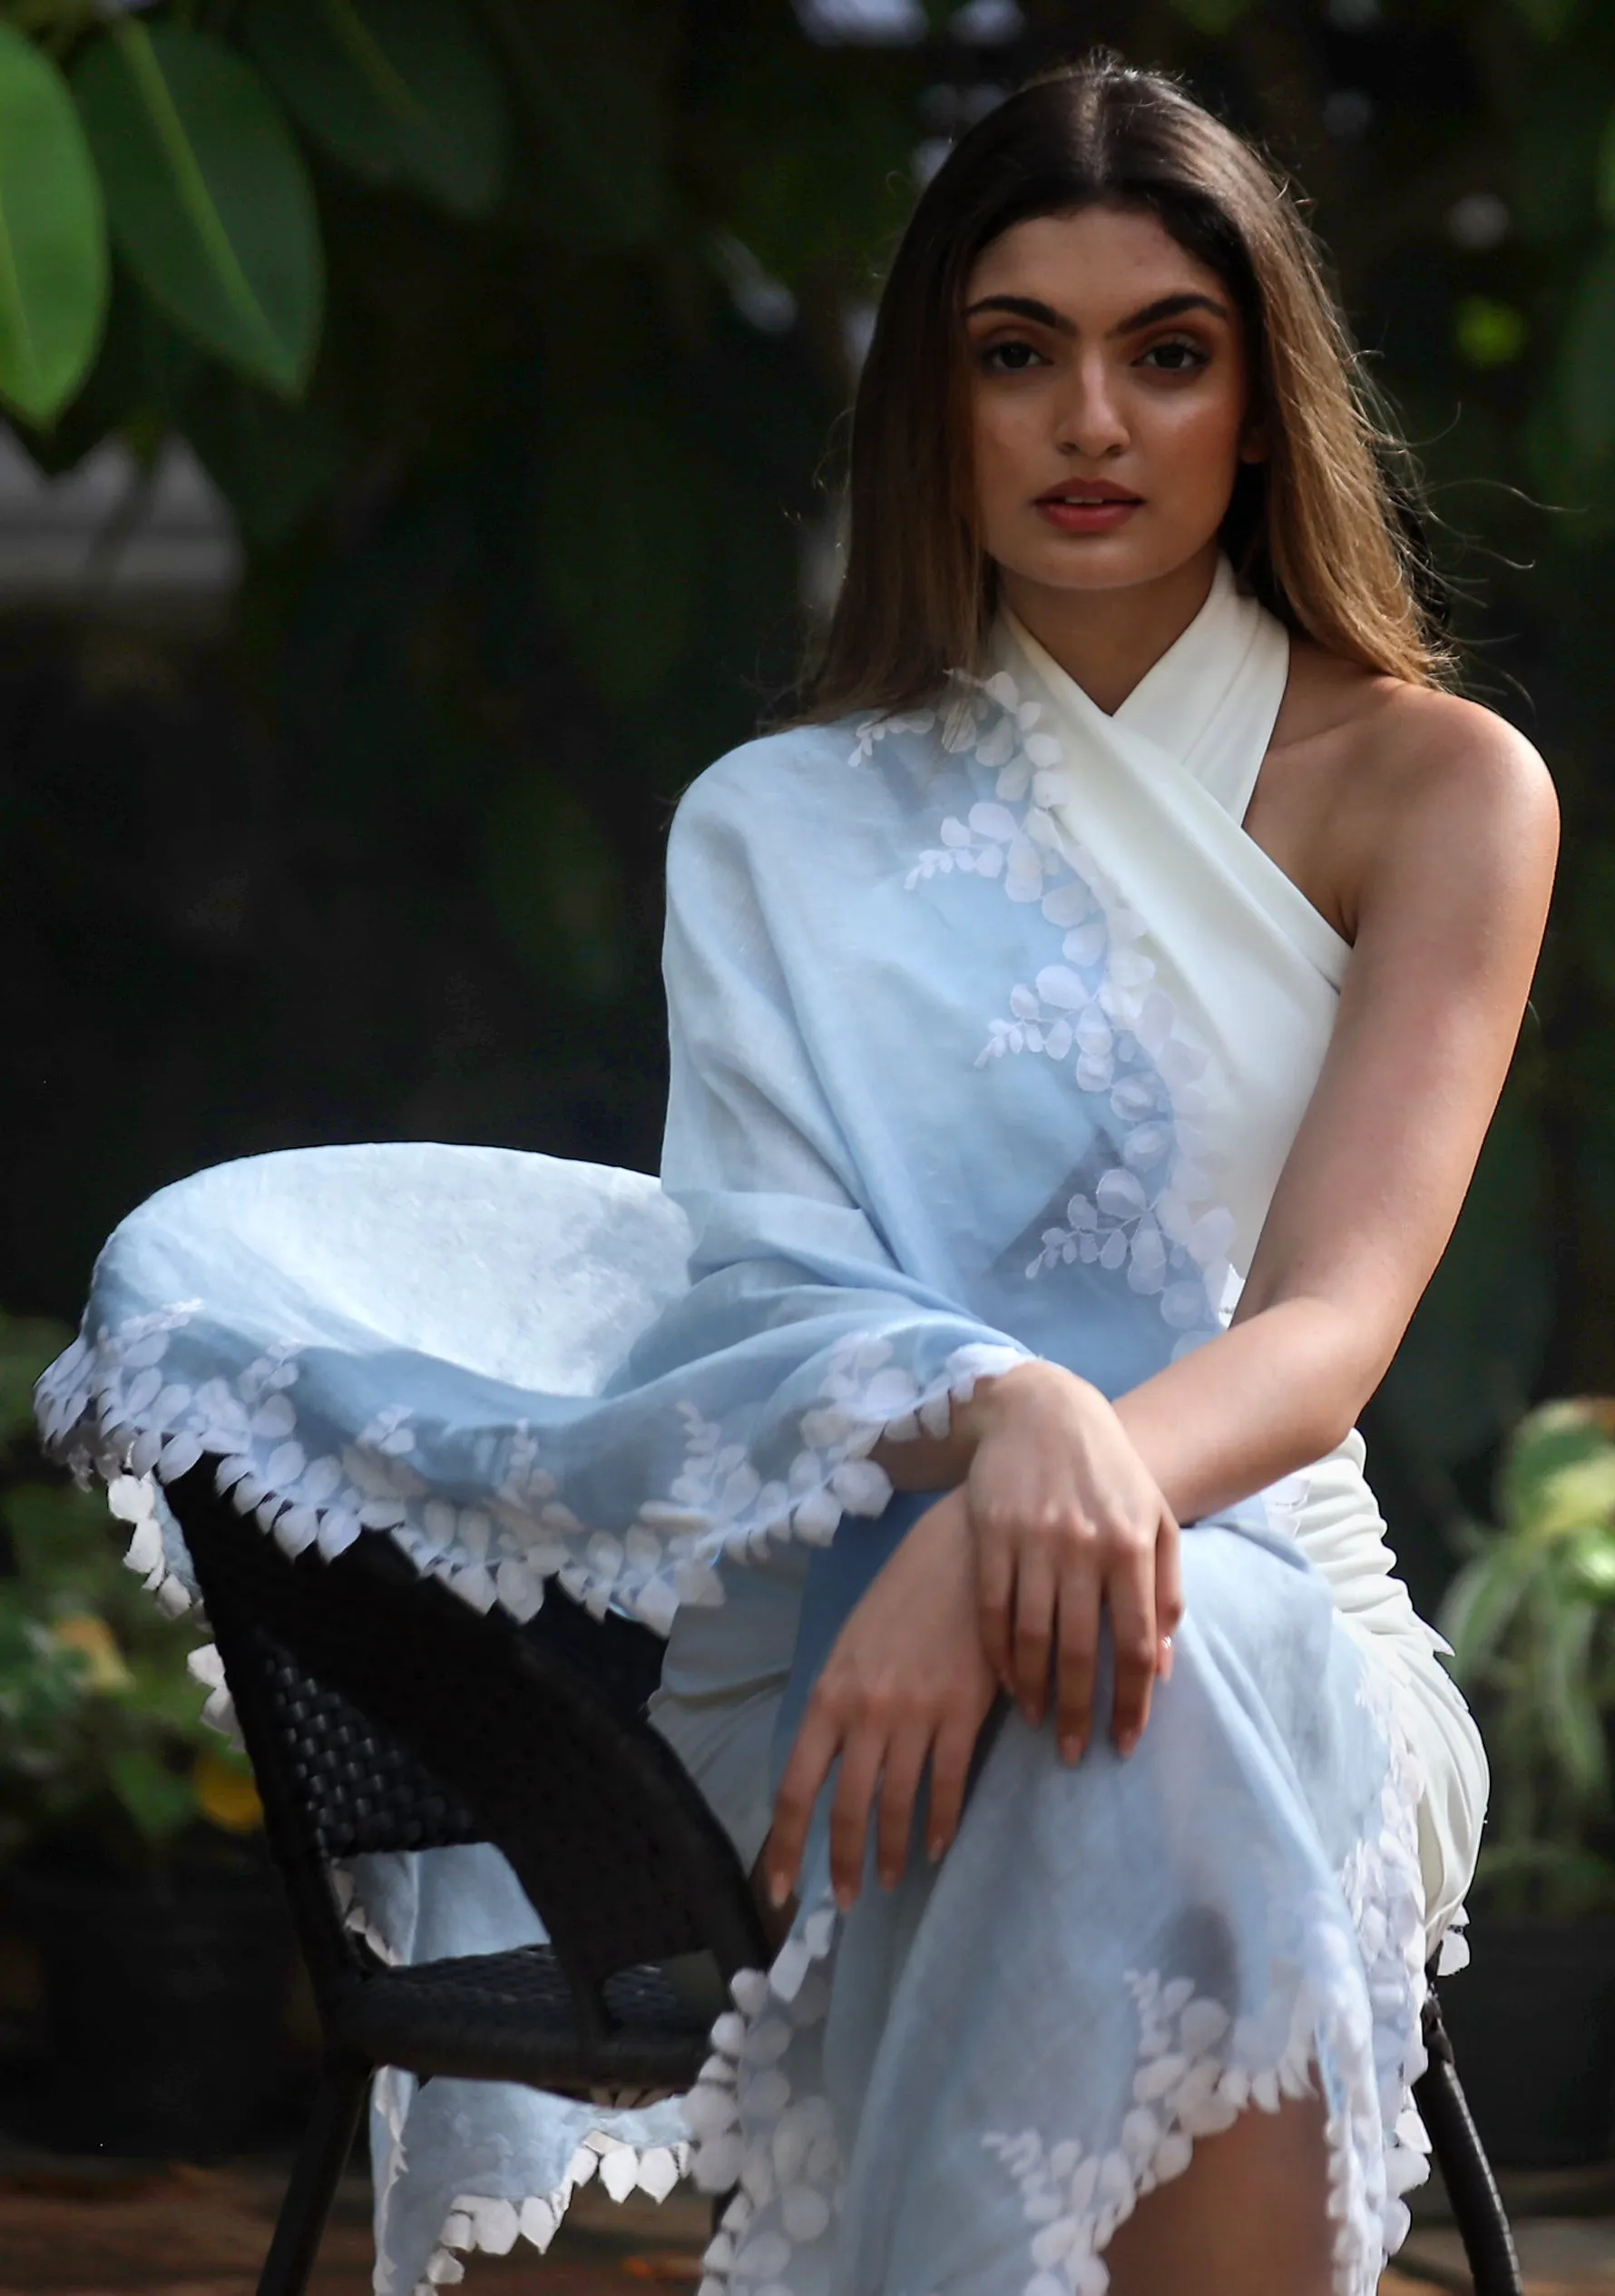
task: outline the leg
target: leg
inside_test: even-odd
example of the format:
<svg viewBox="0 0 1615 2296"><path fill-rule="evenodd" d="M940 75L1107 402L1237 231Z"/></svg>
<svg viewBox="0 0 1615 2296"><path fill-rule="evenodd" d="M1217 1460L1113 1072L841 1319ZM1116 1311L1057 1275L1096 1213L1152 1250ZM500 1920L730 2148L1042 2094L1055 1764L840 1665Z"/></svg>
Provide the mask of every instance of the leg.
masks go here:
<svg viewBox="0 0 1615 2296"><path fill-rule="evenodd" d="M1116 2233L1104 2260L1112 2271L1111 2296L1329 2296L1333 2280L1322 2103L1307 2100L1287 2104L1276 2115L1248 2108L1230 2130L1197 2143L1190 2164L1180 2178L1157 2189Z"/></svg>
<svg viewBox="0 0 1615 2296"><path fill-rule="evenodd" d="M259 2285L258 2296L304 2296L331 2205L350 2150L367 2093L373 2067L351 2061L332 2059L324 2067L308 2127L298 2153Z"/></svg>

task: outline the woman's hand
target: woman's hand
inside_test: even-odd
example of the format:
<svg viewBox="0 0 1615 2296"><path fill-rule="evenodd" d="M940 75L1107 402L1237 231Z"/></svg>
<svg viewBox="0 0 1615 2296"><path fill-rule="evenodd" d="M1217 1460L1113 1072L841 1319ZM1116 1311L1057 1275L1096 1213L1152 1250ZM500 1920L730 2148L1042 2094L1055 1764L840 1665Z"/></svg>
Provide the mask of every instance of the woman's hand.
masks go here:
<svg viewBox="0 0 1615 2296"><path fill-rule="evenodd" d="M915 1802L927 1759L932 1762L926 1850L935 1862L956 1832L974 1744L999 1688L982 1646L977 1598L977 1569L964 1494L954 1489L917 1520L848 1616L816 1683L778 1794L763 1868L770 1902L782 1907L796 1887L808 1830L818 1794L838 1756L841 1765L830 1825L831 1877L838 1905L849 1907L862 1884L871 1808L878 1803L877 1867L883 1886L894 1887L907 1862Z"/></svg>
<svg viewBox="0 0 1615 2296"><path fill-rule="evenodd" d="M1109 1402L1092 1386L1054 1364L1033 1359L984 1386L966 1410L974 1444L964 1486L977 1561L981 1636L988 1661L1033 1727L1041 1726L1046 1712L1052 1660L1057 1682L1057 1736L1065 1759L1079 1761L1091 1735L1101 1607L1108 1607L1116 1661L1112 1735L1121 1753L1130 1752L1148 1720L1154 1681L1170 1672L1170 1639L1182 1613L1178 1525Z"/></svg>

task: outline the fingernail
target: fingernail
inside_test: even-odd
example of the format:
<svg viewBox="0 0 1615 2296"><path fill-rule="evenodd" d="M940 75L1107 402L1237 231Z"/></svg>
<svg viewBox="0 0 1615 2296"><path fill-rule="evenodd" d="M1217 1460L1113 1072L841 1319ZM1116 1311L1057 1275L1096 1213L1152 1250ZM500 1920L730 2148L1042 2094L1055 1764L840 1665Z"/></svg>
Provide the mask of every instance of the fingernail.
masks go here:
<svg viewBox="0 0 1615 2296"><path fill-rule="evenodd" d="M1079 1762L1085 1749L1085 1741L1082 1736L1072 1734L1061 1739L1060 1749L1063 1759L1070 1764L1074 1765Z"/></svg>
<svg viewBox="0 0 1615 2296"><path fill-rule="evenodd" d="M1171 1679L1174 1662L1173 1642L1170 1636L1162 1637L1158 1673L1160 1680L1165 1681Z"/></svg>
<svg viewBox="0 0 1615 2296"><path fill-rule="evenodd" d="M1130 1756L1139 1742L1140 1733L1137 1730L1127 1730L1118 1734L1117 1744L1119 1753L1124 1758Z"/></svg>
<svg viewBox="0 0 1615 2296"><path fill-rule="evenodd" d="M834 1892L835 1901L839 1911L844 1914L849 1911L855 1900L855 1891L846 1885L837 1885Z"/></svg>
<svg viewBox="0 0 1615 2296"><path fill-rule="evenodd" d="M945 1845L940 1838L933 1837L926 1841L926 1853L929 1863L935 1864L940 1860Z"/></svg>
<svg viewBox="0 0 1615 2296"><path fill-rule="evenodd" d="M896 1869L883 1866L879 1871L880 1887L885 1890L889 1891L896 1885L898 1875Z"/></svg>
<svg viewBox="0 0 1615 2296"><path fill-rule="evenodd" d="M789 1885L784 1874L777 1872L770 1877L768 1887L768 1894L771 1905L777 1909L783 1907L789 1894Z"/></svg>

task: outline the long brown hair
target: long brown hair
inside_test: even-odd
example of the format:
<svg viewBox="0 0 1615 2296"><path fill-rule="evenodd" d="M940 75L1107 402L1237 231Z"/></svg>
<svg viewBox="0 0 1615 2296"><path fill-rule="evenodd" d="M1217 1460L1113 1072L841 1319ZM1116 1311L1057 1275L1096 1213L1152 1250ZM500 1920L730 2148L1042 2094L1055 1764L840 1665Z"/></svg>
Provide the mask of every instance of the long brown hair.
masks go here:
<svg viewBox="0 0 1615 2296"><path fill-rule="evenodd" d="M1167 79L1101 55L1032 83L994 110L959 142L921 196L888 274L854 407L847 487L848 527L845 574L818 659L805 684L808 716L820 721L854 710L897 711L933 696L951 667L977 668L993 609L994 574L974 530L963 309L965 280L984 248L1019 221L1101 203L1152 212L1176 241L1224 281L1242 314L1253 378L1253 412L1265 423L1266 460L1242 466L1220 537L1242 584L1288 625L1344 659L1415 684L1442 682L1452 661L1430 609L1432 581L1416 540L1415 494L1405 455L1380 415L1297 201L1254 150Z"/></svg>

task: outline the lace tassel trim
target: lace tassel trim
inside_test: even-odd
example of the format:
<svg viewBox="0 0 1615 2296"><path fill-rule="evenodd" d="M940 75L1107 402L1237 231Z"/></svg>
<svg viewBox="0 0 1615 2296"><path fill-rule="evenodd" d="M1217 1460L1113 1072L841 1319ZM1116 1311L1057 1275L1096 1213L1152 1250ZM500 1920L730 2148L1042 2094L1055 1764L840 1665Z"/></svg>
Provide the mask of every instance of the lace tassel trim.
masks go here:
<svg viewBox="0 0 1615 2296"><path fill-rule="evenodd" d="M506 2256L523 2238L542 2254L548 2251L576 2190L596 2178L612 2200L621 2203L637 2191L661 2203L668 2197L686 2173L690 2148L682 2144L636 2147L597 2129L589 2131L577 2144L561 2181L550 2191L520 2199L466 2193L455 2195L429 2258L410 2296L435 2296L436 2290L460 2282L465 2275L465 2256L477 2252ZM402 2169L408 2078L385 2068L376 2076L375 2105L391 2141L389 2157L381 2166L377 2181L384 2197ZM375 2281L376 2296L396 2296L391 2274L378 2258Z"/></svg>
<svg viewBox="0 0 1615 2296"><path fill-rule="evenodd" d="M846 1515L877 1516L892 1496L891 1481L870 1456L882 1440L946 1435L954 1405L969 1400L978 1382L1027 1359L1024 1349L990 1342L961 1346L923 1389L880 1339L852 1339L831 1354L818 1401L800 1415L798 1449L786 1478L766 1483L719 1426L681 1405L685 1459L667 1500L648 1500L626 1533L590 1531L561 1504L530 1434L516 1428L506 1481L480 1506L460 1506L437 1496L409 1458L414 1440L402 1406L386 1411L340 1456L310 1459L298 1435L296 1350L285 1349L246 1368L230 1391L220 1379L195 1389L163 1379L161 1359L198 1304L189 1301L78 1341L43 1376L35 1395L46 1451L69 1466L83 1485L100 1476L113 1513L134 1526L127 1559L169 1616L191 1608L196 1594L180 1567L162 1487L211 1458L217 1487L293 1557L311 1546L332 1559L368 1528L385 1530L423 1575L436 1577L482 1614L498 1605L523 1623L540 1608L548 1577L598 1615L614 1604L665 1635L681 1604L720 1604L719 1560L747 1562L794 1539L827 1545Z"/></svg>
<svg viewBox="0 0 1615 2296"><path fill-rule="evenodd" d="M1364 1977L1362 2003L1351 2000L1340 1976L1354 1952L1336 1906L1317 1906L1318 1967L1310 1977L1293 1972L1287 2004L1276 1987L1258 2022L1276 2042L1261 2070L1228 2062L1228 2013L1183 1979L1130 1974L1140 2026L1140 2056L1119 2150L1094 2155L1073 2141L1048 2147L1034 2131L982 2137L1018 2183L1032 2232L1026 2296L1101 2296L1110 2278L1101 2252L1140 2200L1188 2168L1197 2139L1228 2128L1245 2108L1277 2112L1286 2099L1317 2095L1316 2068L1332 2067L1347 2095L1346 2109L1331 2111L1326 2130L1336 2296L1374 2296L1384 2262L1406 2235L1405 2193L1428 2176L1428 2140L1412 2101L1412 2085L1425 2067L1419 2015L1424 1994L1424 1899L1415 1834L1420 1773L1388 1679L1365 1666L1362 1695L1384 1735L1388 1761L1377 1836L1365 1840L1339 1879ZM699 2296L729 2296L733 2285L768 2284L788 2296L793 2249L826 2232L838 2208L842 2166L827 2099L793 2096L780 2064L798 2031L825 2019L831 1997L827 1963L840 1923L827 1893L798 1926L768 1970L742 1970L731 1982L732 2007L712 2026L710 2054L683 2104L695 2184L716 2194L734 2193L706 2253Z"/></svg>

